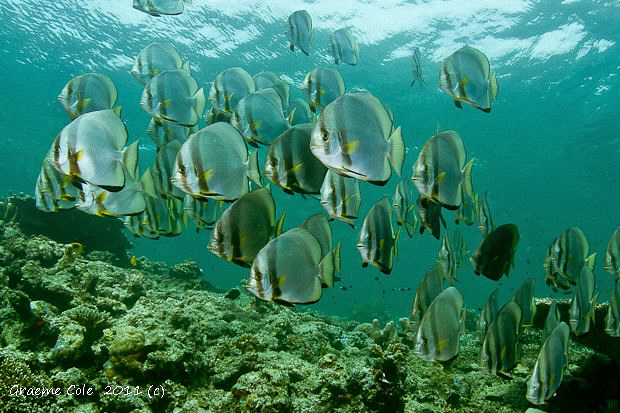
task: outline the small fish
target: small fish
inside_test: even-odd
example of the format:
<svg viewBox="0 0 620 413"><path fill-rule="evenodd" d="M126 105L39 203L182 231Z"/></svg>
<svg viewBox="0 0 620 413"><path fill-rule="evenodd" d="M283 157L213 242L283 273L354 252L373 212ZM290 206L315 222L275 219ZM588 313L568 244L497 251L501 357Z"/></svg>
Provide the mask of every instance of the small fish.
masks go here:
<svg viewBox="0 0 620 413"><path fill-rule="evenodd" d="M157 121L152 118L147 128L147 134L156 146L157 151L167 144L175 140L179 141L182 145L186 141L189 136L199 130L198 124L192 127L188 127L164 120Z"/></svg>
<svg viewBox="0 0 620 413"><path fill-rule="evenodd" d="M608 313L605 320L606 325L605 330L607 334L613 337L620 337L620 279L616 279L615 283L615 287L613 291L608 310Z"/></svg>
<svg viewBox="0 0 620 413"><path fill-rule="evenodd" d="M461 332L464 330L465 316L466 312L463 306L464 302L463 297L459 291L454 287L448 287L441 292L433 301L424 314L414 340L415 344L414 351L417 356L423 360L428 361L448 361L456 357L459 352Z"/></svg>
<svg viewBox="0 0 620 413"><path fill-rule="evenodd" d="M555 328L559 324L561 320L560 312L556 301L553 301L550 306L548 314L543 328L542 337L543 343Z"/></svg>
<svg viewBox="0 0 620 413"><path fill-rule="evenodd" d="M177 15L183 13L184 9L184 3L192 4L192 0L133 0L133 8L153 16L168 15Z"/></svg>
<svg viewBox="0 0 620 413"><path fill-rule="evenodd" d="M322 213L318 213L307 218L300 226L309 232L319 241L321 248L321 261L328 254L332 255L331 261L333 262L334 270L331 272L326 272L321 275L328 278L322 278L322 283L323 287L333 288L334 280L338 281L340 278L335 277L335 273L340 273L340 258L341 242L338 243L335 248L332 248L333 243L332 236L332 231L328 221Z"/></svg>
<svg viewBox="0 0 620 413"><path fill-rule="evenodd" d="M513 224L505 224L498 227L493 231L487 235L470 260L474 267L474 271L477 275L481 274L490 279L496 281L504 275L508 276L511 264L514 268L514 256L520 237L518 227Z"/></svg>
<svg viewBox="0 0 620 413"><path fill-rule="evenodd" d="M127 128L120 118L120 112L112 109L98 111L86 113L80 116L62 129L56 138L46 158L54 168L63 174L68 176L75 182L87 182L112 192L121 190L125 184L125 170L134 170L137 162L137 152L138 146L134 145L124 148L128 138Z"/></svg>
<svg viewBox="0 0 620 413"><path fill-rule="evenodd" d="M496 288L489 296L482 310L480 318L478 324L478 328L480 335L482 341L483 341L490 326L495 319L499 310L498 300L498 296L499 288Z"/></svg>
<svg viewBox="0 0 620 413"><path fill-rule="evenodd" d="M228 112L233 112L236 108L239 101L246 96L256 91L254 79L248 72L239 67L232 67L225 70L218 74L214 80L210 89L208 100L211 105L219 111Z"/></svg>
<svg viewBox="0 0 620 413"><path fill-rule="evenodd" d="M178 140L174 140L161 147L161 148L157 153L154 164L151 170L157 195L165 200L170 196L180 199L184 198L185 194L180 188L173 184L171 179L174 175L174 169L176 165L177 156L182 146Z"/></svg>
<svg viewBox="0 0 620 413"><path fill-rule="evenodd" d="M249 155L247 146L241 134L233 127L226 123L217 123L208 126L193 134L181 147L178 152L171 179L172 183L186 193L200 199L209 199L232 201L249 192L249 179L262 187L258 164L258 155L256 151Z"/></svg>
<svg viewBox="0 0 620 413"><path fill-rule="evenodd" d="M521 326L527 327L532 326L536 312L536 306L534 297L535 285L535 278L530 276L523 284L512 296L512 300L518 304L521 310Z"/></svg>
<svg viewBox="0 0 620 413"><path fill-rule="evenodd" d="M392 175L392 166L398 175L401 175L405 154L405 144L399 127L394 129L389 113L377 98L368 92L357 92L343 95L331 103L321 112L313 130L310 146L311 151L324 165L340 174L352 177L378 185L385 185Z"/></svg>
<svg viewBox="0 0 620 413"><path fill-rule="evenodd" d="M487 113L491 112L491 99L496 100L498 90L498 86L495 74L490 72L490 65L487 56L478 50L469 46L464 46L455 52L443 61L440 71L439 88L451 97L458 108L462 108L462 102L471 105Z"/></svg>
<svg viewBox="0 0 620 413"><path fill-rule="evenodd" d="M557 292L558 287L565 290L569 289L571 285L575 285L580 275L583 265L586 263L593 272L595 264L597 253L588 256L590 249L589 243L583 232L577 227L571 227L566 230L552 242L548 249L546 257L543 265L545 272L545 282Z"/></svg>
<svg viewBox="0 0 620 413"><path fill-rule="evenodd" d="M158 74L166 70L183 69L190 73L189 62L183 62L182 58L173 45L168 42L157 41L151 43L143 49L137 56L130 72L131 75L142 84L144 85L150 80Z"/></svg>
<svg viewBox="0 0 620 413"><path fill-rule="evenodd" d="M416 201L418 215L422 224L420 227L420 234L424 233L424 230L428 229L436 239L440 239L441 231L440 221L446 229L446 223L441 213L441 205L426 197L420 195Z"/></svg>
<svg viewBox="0 0 620 413"><path fill-rule="evenodd" d="M77 76L68 81L60 93L58 99L72 120L85 113L108 109L112 109L117 101L118 93L113 81L107 75L96 73L89 73Z"/></svg>
<svg viewBox="0 0 620 413"><path fill-rule="evenodd" d="M196 199L190 195L186 194L183 202L184 206L184 210L187 215L194 223L196 227L196 233L201 229L212 229L214 226L218 218L218 214L221 215L223 208L223 202L211 200L212 201L200 200Z"/></svg>
<svg viewBox="0 0 620 413"><path fill-rule="evenodd" d="M309 105L303 99L299 98L294 98L289 106L289 111L287 115L287 119L289 119L292 126L305 123L312 123L316 120L316 116L310 109Z"/></svg>
<svg viewBox="0 0 620 413"><path fill-rule="evenodd" d="M569 310L569 325L572 332L578 336L585 334L590 330L590 320L594 324L595 314L595 308L598 301L598 291L596 291L596 283L594 274L586 264L582 268L571 303Z"/></svg>
<svg viewBox="0 0 620 413"><path fill-rule="evenodd" d="M604 269L609 273L614 276L618 279L620 278L620 226L614 232L609 240L608 245L606 251Z"/></svg>
<svg viewBox="0 0 620 413"><path fill-rule="evenodd" d="M323 207L328 213L331 221L335 218L344 222L354 228L354 220L357 219L361 203L361 194L358 180L352 178L341 176L330 170L328 170L326 174L320 191L321 195L320 202Z"/></svg>
<svg viewBox="0 0 620 413"><path fill-rule="evenodd" d="M130 261L130 265L135 268L138 266L137 260L135 255L132 255Z"/></svg>
<svg viewBox="0 0 620 413"><path fill-rule="evenodd" d="M440 265L436 265L427 271L417 287L414 300L410 312L410 317L416 329L420 324L424 314L434 300L444 289L445 274L442 267Z"/></svg>
<svg viewBox="0 0 620 413"><path fill-rule="evenodd" d="M288 28L286 32L289 42L290 51L294 51L296 45L305 55L308 55L313 42L314 37L312 27L312 21L310 16L306 10L297 10L288 17Z"/></svg>
<svg viewBox="0 0 620 413"><path fill-rule="evenodd" d="M310 123L293 126L272 141L265 159L263 172L268 179L288 194L298 193L303 194L319 194L324 180L327 169L312 153L309 149L312 129L314 125Z"/></svg>
<svg viewBox="0 0 620 413"><path fill-rule="evenodd" d="M332 254L328 254L322 258L320 244L318 240L305 229L297 227L287 231L283 234L273 239L261 249L252 265L246 288L250 292L262 300L274 301L289 304L307 304L314 303L320 300L322 293L322 280L329 279L333 274Z"/></svg>
<svg viewBox="0 0 620 413"><path fill-rule="evenodd" d="M483 200L475 203L477 207L476 214L478 224L478 228L483 237L486 237L488 233L492 232L496 228L496 224L492 214L490 205L489 196L489 191L485 191Z"/></svg>
<svg viewBox="0 0 620 413"><path fill-rule="evenodd" d="M341 62L351 65L357 65L359 62L359 47L356 40L346 28L336 30L330 34L329 41L329 50L335 60L335 64L339 64Z"/></svg>
<svg viewBox="0 0 620 413"><path fill-rule="evenodd" d="M461 265L467 254L467 250L463 236L457 228L454 228L445 233L438 255L438 262L443 268L447 278L452 286L454 285L457 280L457 272Z"/></svg>
<svg viewBox="0 0 620 413"><path fill-rule="evenodd" d="M569 326L564 322L560 322L551 333L546 340L540 352L532 374L527 384L527 391L526 396L527 400L536 405L542 405L555 394L562 381L564 369L568 363L568 346L570 330Z"/></svg>
<svg viewBox="0 0 620 413"><path fill-rule="evenodd" d="M163 120L189 127L196 125L205 110L206 102L203 88L199 88L198 82L184 69L175 69L161 72L146 83L140 102L141 107L159 123Z"/></svg>
<svg viewBox="0 0 620 413"><path fill-rule="evenodd" d="M399 183L396 188L393 199L393 205L392 205L397 217L397 224L405 227L406 231L411 239L416 230L418 225L418 220L415 211L415 206L413 200L413 190L411 184L411 179L403 178Z"/></svg>
<svg viewBox="0 0 620 413"><path fill-rule="evenodd" d="M240 291L240 290L236 288L233 288L224 294L224 297L231 300L235 300L240 297L241 292Z"/></svg>
<svg viewBox="0 0 620 413"><path fill-rule="evenodd" d="M285 214L284 213L276 223L275 208L275 202L270 192L265 187L243 195L228 207L222 214L211 234L208 250L219 257L243 267L250 267L259 251L275 236L281 234Z"/></svg>
<svg viewBox="0 0 620 413"><path fill-rule="evenodd" d="M272 141L286 131L290 126L289 120L284 117L281 99L275 90L271 88L259 90L246 96L239 101L235 109L230 123L241 132L248 143L249 144L256 147L260 144L268 146L272 143Z"/></svg>
<svg viewBox="0 0 620 413"><path fill-rule="evenodd" d="M311 111L316 113L317 109L322 110L328 105L339 97L345 94L345 84L340 74L336 69L319 67L309 71L304 80L301 88Z"/></svg>
<svg viewBox="0 0 620 413"><path fill-rule="evenodd" d="M483 342L480 358L480 365L482 369L492 374L501 374L506 373L513 369L520 358L521 352L519 341L519 331L522 313L519 305L513 301L508 301L498 312L488 329Z"/></svg>
<svg viewBox="0 0 620 413"><path fill-rule="evenodd" d="M35 201L37 208L46 212L55 212L66 209L71 209L76 207L79 194L78 188L72 184L70 177L56 170L48 161L48 156L43 162L42 167L35 186Z"/></svg>
<svg viewBox="0 0 620 413"><path fill-rule="evenodd" d="M390 274L392 269L393 261L393 257L398 255L398 250L397 246L400 233L400 228L395 236L392 226L392 210L387 195L379 200L369 211L363 223L358 235L357 248L361 255L362 259L362 267L367 267L369 263L376 267L386 274Z"/></svg>
<svg viewBox="0 0 620 413"><path fill-rule="evenodd" d="M413 51L412 60L411 66L412 70L413 79L410 86L414 85L417 80L420 87L421 87L427 83L424 79L421 63L420 52L419 47L415 47Z"/></svg>
<svg viewBox="0 0 620 413"><path fill-rule="evenodd" d="M459 208L463 199L463 187L471 188L471 169L473 165L473 158L465 165L466 153L463 143L459 135L454 131L449 130L438 133L429 139L421 150L413 167L413 173L412 180L421 196L432 199L448 209L454 210Z"/></svg>

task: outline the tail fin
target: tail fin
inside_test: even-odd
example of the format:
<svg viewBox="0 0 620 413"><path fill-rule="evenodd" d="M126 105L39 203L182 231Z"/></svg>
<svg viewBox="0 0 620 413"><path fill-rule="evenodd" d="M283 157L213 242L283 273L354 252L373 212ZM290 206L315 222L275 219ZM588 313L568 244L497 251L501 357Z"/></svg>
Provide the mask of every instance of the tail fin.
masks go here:
<svg viewBox="0 0 620 413"><path fill-rule="evenodd" d="M595 308L598 302L599 294L598 290L593 296L591 304L591 320L594 325L595 323L595 316L596 310Z"/></svg>
<svg viewBox="0 0 620 413"><path fill-rule="evenodd" d="M473 187L472 183L471 172L475 159L476 158L472 158L464 167L463 172L462 170L463 176L463 183L462 188L465 193L471 198L473 198Z"/></svg>
<svg viewBox="0 0 620 413"><path fill-rule="evenodd" d="M402 228L401 226L398 230L394 239L394 256L397 257L398 257L398 242L401 232Z"/></svg>
<svg viewBox="0 0 620 413"><path fill-rule="evenodd" d="M586 265L591 269L589 270L594 271L597 254L598 253L593 253L593 254L589 256L586 260Z"/></svg>
<svg viewBox="0 0 620 413"><path fill-rule="evenodd" d="M323 285L331 288L334 284L334 278L333 280L334 270L334 255L328 253L324 257L319 264L320 270L320 276Z"/></svg>
<svg viewBox="0 0 620 413"><path fill-rule="evenodd" d="M191 74L190 65L189 61L187 61L182 64L181 68Z"/></svg>
<svg viewBox="0 0 620 413"><path fill-rule="evenodd" d="M405 146L400 127L398 127L392 134L388 139L389 147L389 158L393 168L400 177L401 174L405 156Z"/></svg>
<svg viewBox="0 0 620 413"><path fill-rule="evenodd" d="M139 141L135 141L127 147L122 151L122 163L126 170L130 175L134 180L137 174L138 160L138 149Z"/></svg>
<svg viewBox="0 0 620 413"><path fill-rule="evenodd" d="M497 96L499 89L495 73L491 73L489 81L490 92L494 102L496 101Z"/></svg>
<svg viewBox="0 0 620 413"><path fill-rule="evenodd" d="M206 97L203 88L200 88L193 97L194 103L194 108L199 118L203 115L205 110L206 104Z"/></svg>
<svg viewBox="0 0 620 413"><path fill-rule="evenodd" d="M260 187L262 187L262 181L260 173L258 166L258 149L249 155L248 175L249 179L255 183Z"/></svg>
<svg viewBox="0 0 620 413"><path fill-rule="evenodd" d="M286 215L286 211L284 211L281 216L278 220L275 227L275 235L276 237L281 235L282 233L282 231L284 219Z"/></svg>
<svg viewBox="0 0 620 413"><path fill-rule="evenodd" d="M294 107L289 113L287 117L288 124L291 126L293 126L293 121L297 107Z"/></svg>
<svg viewBox="0 0 620 413"><path fill-rule="evenodd" d="M152 198L158 198L158 197L152 175L149 167L145 171L141 178L141 185L142 191Z"/></svg>
<svg viewBox="0 0 620 413"><path fill-rule="evenodd" d="M340 273L341 271L341 249L342 241L339 241L336 246L334 250L332 251L335 271L336 272Z"/></svg>

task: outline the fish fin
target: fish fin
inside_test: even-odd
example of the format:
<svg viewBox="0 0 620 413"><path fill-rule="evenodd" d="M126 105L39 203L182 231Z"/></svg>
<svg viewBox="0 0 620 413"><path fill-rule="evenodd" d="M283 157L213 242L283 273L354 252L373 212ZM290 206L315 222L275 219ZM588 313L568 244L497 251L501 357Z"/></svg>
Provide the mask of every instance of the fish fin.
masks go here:
<svg viewBox="0 0 620 413"><path fill-rule="evenodd" d="M490 92L494 102L496 101L499 88L496 77L496 73L491 73L489 81Z"/></svg>
<svg viewBox="0 0 620 413"><path fill-rule="evenodd" d="M595 315L596 313L595 308L598 302L599 294L598 290L593 296L591 303L591 315L590 313L592 323L595 324Z"/></svg>
<svg viewBox="0 0 620 413"><path fill-rule="evenodd" d="M398 230L394 239L394 247L393 245L394 251L394 256L397 257L398 257L398 240L399 240L402 228L401 226Z"/></svg>
<svg viewBox="0 0 620 413"><path fill-rule="evenodd" d="M290 173L294 173L296 172L303 166L304 162L301 162L295 165L286 172Z"/></svg>
<svg viewBox="0 0 620 413"><path fill-rule="evenodd" d="M585 261L587 266L589 267L591 271L594 271L597 254L598 253L594 253L588 257Z"/></svg>
<svg viewBox="0 0 620 413"><path fill-rule="evenodd" d="M436 178L437 183L440 184L445 180L446 176L447 175L445 171L441 171Z"/></svg>
<svg viewBox="0 0 620 413"><path fill-rule="evenodd" d="M142 191L152 198L158 198L158 197L152 175L149 167L145 171L141 178L141 185Z"/></svg>
<svg viewBox="0 0 620 413"><path fill-rule="evenodd" d="M356 150L360 143L360 141L359 140L355 140L350 142L349 142L342 146L342 151L345 155L349 155L353 154Z"/></svg>
<svg viewBox="0 0 620 413"><path fill-rule="evenodd" d="M189 61L187 61L182 64L181 69L187 71L185 72L191 73L190 66L190 65Z"/></svg>
<svg viewBox="0 0 620 413"><path fill-rule="evenodd" d="M490 107L488 108L478 108L481 110L486 113L490 113L491 112L491 108Z"/></svg>
<svg viewBox="0 0 620 413"><path fill-rule="evenodd" d="M294 51L294 44L291 42L289 46L290 50L290 51Z"/></svg>
<svg viewBox="0 0 620 413"><path fill-rule="evenodd" d="M388 139L389 147L389 158L393 168L398 175L401 176L405 155L405 144L401 132L400 126L394 130Z"/></svg>
<svg viewBox="0 0 620 413"><path fill-rule="evenodd" d="M416 81L416 79L413 79L413 80L410 85L411 88L415 83Z"/></svg>
<svg viewBox="0 0 620 413"><path fill-rule="evenodd" d="M206 105L206 98L203 87L201 88L194 94L193 99L193 106L195 111L199 118L203 115Z"/></svg>
<svg viewBox="0 0 620 413"><path fill-rule="evenodd" d="M138 161L138 149L139 141L137 140L125 148L122 152L122 163L125 168L134 179L137 175Z"/></svg>
<svg viewBox="0 0 620 413"><path fill-rule="evenodd" d="M281 235L282 233L282 231L284 219L286 215L286 211L284 211L281 216L278 220L275 227L275 235L276 237Z"/></svg>
<svg viewBox="0 0 620 413"><path fill-rule="evenodd" d="M471 176L471 172L475 159L476 158L472 158L465 166L463 170L463 191L468 197L473 198L473 186Z"/></svg>
<svg viewBox="0 0 620 413"><path fill-rule="evenodd" d="M249 179L260 187L264 186L263 185L260 173L258 166L258 150L257 150L249 154L248 169L248 175Z"/></svg>
<svg viewBox="0 0 620 413"><path fill-rule="evenodd" d="M332 252L333 256L334 254L334 260L333 258L335 272L341 273L341 251L342 241L339 241L336 246Z"/></svg>
<svg viewBox="0 0 620 413"><path fill-rule="evenodd" d="M159 103L159 105L165 108L169 106L172 102L172 99L165 99ZM163 118L163 115L162 116Z"/></svg>
<svg viewBox="0 0 620 413"><path fill-rule="evenodd" d="M290 112L287 117L287 120L289 125L293 125L293 121L297 107L294 107Z"/></svg>
<svg viewBox="0 0 620 413"><path fill-rule="evenodd" d="M277 286L280 287L285 283L286 279L286 275L284 274L277 278Z"/></svg>
<svg viewBox="0 0 620 413"><path fill-rule="evenodd" d="M462 109L462 105L460 101L456 100L454 100L454 103L457 108Z"/></svg>
<svg viewBox="0 0 620 413"><path fill-rule="evenodd" d="M213 176L215 171L214 172L214 168L210 168L204 172L203 175L204 178L207 183Z"/></svg>
<svg viewBox="0 0 620 413"><path fill-rule="evenodd" d="M255 130L261 126L263 122L262 120L256 120L255 122L250 125L250 128Z"/></svg>
<svg viewBox="0 0 620 413"><path fill-rule="evenodd" d="M334 270L334 255L328 253L323 258L319 264L320 276L323 284L329 287L333 287L334 282L333 278Z"/></svg>
<svg viewBox="0 0 620 413"><path fill-rule="evenodd" d="M121 117L122 107L123 106L118 106L114 108L113 107L113 111L119 118Z"/></svg>
<svg viewBox="0 0 620 413"><path fill-rule="evenodd" d="M156 68L151 68L149 72L149 73L151 77L155 77L158 73L158 69Z"/></svg>

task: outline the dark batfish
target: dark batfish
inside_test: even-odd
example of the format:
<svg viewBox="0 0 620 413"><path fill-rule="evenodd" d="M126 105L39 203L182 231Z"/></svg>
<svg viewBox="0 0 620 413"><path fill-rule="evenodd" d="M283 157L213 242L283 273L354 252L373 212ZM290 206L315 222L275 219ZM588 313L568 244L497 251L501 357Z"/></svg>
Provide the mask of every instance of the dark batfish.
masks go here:
<svg viewBox="0 0 620 413"><path fill-rule="evenodd" d="M436 239L440 239L441 231L440 221L446 229L446 223L441 214L441 205L428 198L420 196L416 201L418 214L422 224L420 227L420 234L424 233L424 229L428 229Z"/></svg>
<svg viewBox="0 0 620 413"><path fill-rule="evenodd" d="M492 232L487 235L475 253L470 259L474 267L474 271L477 275L481 274L490 279L496 281L504 275L508 276L511 264L514 268L514 256L520 237L517 226L513 224L505 224L498 227Z"/></svg>

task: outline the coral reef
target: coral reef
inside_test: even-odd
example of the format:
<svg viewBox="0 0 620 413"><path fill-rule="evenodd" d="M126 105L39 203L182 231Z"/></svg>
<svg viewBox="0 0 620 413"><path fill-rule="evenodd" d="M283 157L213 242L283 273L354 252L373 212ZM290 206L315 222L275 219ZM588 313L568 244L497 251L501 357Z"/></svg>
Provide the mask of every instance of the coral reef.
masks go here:
<svg viewBox="0 0 620 413"><path fill-rule="evenodd" d="M135 268L122 268L101 260L106 254L82 254L60 266L66 246L41 236L29 237L20 232L15 223L5 223L0 229L0 412L62 411L167 412L173 413L192 412L409 412L524 412L529 406L525 396L526 384L542 343L539 329L525 330L522 360L508 380L482 372L478 365L480 342L476 331L468 331L462 338L460 355L450 363L437 364L420 361L412 350L414 332L409 320L363 323L333 319L313 312L259 301L239 289L223 295L209 290L196 263L189 261L171 267L140 257ZM617 402L619 369L612 360L576 343L571 343L570 366L558 393L543 410L548 411L593 412ZM11 395L10 388L14 387L58 389L60 394L43 397ZM587 397L579 397L585 387L591 391Z"/></svg>

